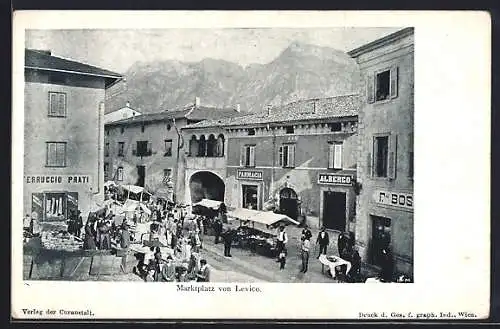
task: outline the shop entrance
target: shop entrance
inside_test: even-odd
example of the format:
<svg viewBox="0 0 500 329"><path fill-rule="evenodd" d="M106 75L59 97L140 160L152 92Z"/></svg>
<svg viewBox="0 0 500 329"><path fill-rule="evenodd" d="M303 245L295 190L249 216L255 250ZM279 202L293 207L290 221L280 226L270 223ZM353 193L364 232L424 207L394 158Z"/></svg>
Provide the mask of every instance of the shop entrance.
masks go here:
<svg viewBox="0 0 500 329"><path fill-rule="evenodd" d="M138 179L136 185L142 187L144 187L145 183L145 178L146 170L145 166L141 165L140 165L138 166L137 167Z"/></svg>
<svg viewBox="0 0 500 329"><path fill-rule="evenodd" d="M279 207L280 209L280 213L284 214L297 221L298 215L298 200L296 192L290 188L283 188L280 192L280 203Z"/></svg>
<svg viewBox="0 0 500 329"><path fill-rule="evenodd" d="M190 179L189 185L191 196L191 202L195 203L200 201L205 198L218 201L224 201L224 197L225 185L222 179L214 173L206 171L200 171L192 175Z"/></svg>
<svg viewBox="0 0 500 329"><path fill-rule="evenodd" d="M322 217L325 228L344 232L346 227L346 193L339 192L325 191L323 199L323 215Z"/></svg>
<svg viewBox="0 0 500 329"><path fill-rule="evenodd" d="M391 239L391 219L383 217L375 216L371 215L372 223L372 228L371 255L371 260L372 264L377 265L381 265L381 257L383 249L389 246Z"/></svg>
<svg viewBox="0 0 500 329"><path fill-rule="evenodd" d="M242 204L243 208L257 210L258 208L258 186L254 185L242 185L242 194L243 200Z"/></svg>
<svg viewBox="0 0 500 329"><path fill-rule="evenodd" d="M46 192L42 193L32 193L32 211L31 215L41 221L63 221L68 219L70 215L78 213L78 192Z"/></svg>

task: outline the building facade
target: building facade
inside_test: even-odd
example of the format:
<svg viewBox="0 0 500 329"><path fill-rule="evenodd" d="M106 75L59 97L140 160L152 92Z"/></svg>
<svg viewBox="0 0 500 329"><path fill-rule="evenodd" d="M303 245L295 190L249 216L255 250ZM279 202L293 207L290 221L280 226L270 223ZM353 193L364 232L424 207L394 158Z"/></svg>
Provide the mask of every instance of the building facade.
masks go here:
<svg viewBox="0 0 500 329"><path fill-rule="evenodd" d="M105 158L104 169L107 180L112 180L120 184L131 184L145 187L151 192L166 199L184 202L185 193L184 182L185 159L189 144L182 134L181 129L189 124L193 124L206 119L239 115L239 112L234 109L225 109L200 106L198 97L194 104L184 108L147 114L113 122L105 125Z"/></svg>
<svg viewBox="0 0 500 329"><path fill-rule="evenodd" d="M358 179L361 185L357 208L356 242L365 261L374 265L380 265L381 249L389 245L393 253L397 272L413 274L413 234L414 230L413 219L413 156L414 106L414 28L407 28L348 52L358 63L366 83L366 96L359 114L359 143Z"/></svg>
<svg viewBox="0 0 500 329"><path fill-rule="evenodd" d="M105 124L110 123L116 121L125 119L141 115L142 113L137 110L130 107L130 103L128 101L125 106L121 108L114 111L109 112L105 114Z"/></svg>
<svg viewBox="0 0 500 329"><path fill-rule="evenodd" d="M24 126L24 213L33 214L41 221L64 221L71 210L79 210L84 214L88 213L95 204L103 201L103 176L104 102L106 89L121 79L119 74L77 62L53 56L47 51L25 50Z"/></svg>
<svg viewBox="0 0 500 329"><path fill-rule="evenodd" d="M214 129L221 126L226 130L227 149L220 166L225 162L227 170L224 180L224 200L228 206L265 210L274 209L295 219L305 214L309 226L316 227L324 226L335 231L353 230L355 215L355 194L357 143L357 112L359 105L359 98L356 94L330 98L299 101L265 111L236 118L217 121L208 121L192 126L198 129ZM222 174L223 170L217 168L216 174Z"/></svg>

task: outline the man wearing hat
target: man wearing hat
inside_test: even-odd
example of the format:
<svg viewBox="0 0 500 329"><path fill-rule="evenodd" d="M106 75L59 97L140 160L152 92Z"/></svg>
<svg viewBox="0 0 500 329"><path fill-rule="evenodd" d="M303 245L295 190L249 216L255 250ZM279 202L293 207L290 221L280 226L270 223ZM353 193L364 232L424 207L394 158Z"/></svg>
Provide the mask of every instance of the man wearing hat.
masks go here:
<svg viewBox="0 0 500 329"><path fill-rule="evenodd" d="M325 254L326 256L327 247L329 244L329 236L325 229L325 227L322 227L320 232L318 234L317 241L316 239L316 244L319 244L320 248L317 258L319 258L321 254Z"/></svg>
<svg viewBox="0 0 500 329"><path fill-rule="evenodd" d="M207 262L205 259L201 259L200 262L201 267L197 275L197 282L210 282L210 270L208 266Z"/></svg>
<svg viewBox="0 0 500 329"><path fill-rule="evenodd" d="M128 224L125 220L122 222L122 226L120 232L120 247L123 249L127 249L130 245L130 233Z"/></svg>

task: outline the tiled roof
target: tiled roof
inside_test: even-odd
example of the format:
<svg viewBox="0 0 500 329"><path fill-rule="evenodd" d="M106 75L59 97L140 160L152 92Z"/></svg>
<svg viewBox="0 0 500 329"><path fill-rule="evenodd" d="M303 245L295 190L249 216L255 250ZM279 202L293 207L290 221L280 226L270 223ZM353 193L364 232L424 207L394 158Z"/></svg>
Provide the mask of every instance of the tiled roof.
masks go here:
<svg viewBox="0 0 500 329"><path fill-rule="evenodd" d="M346 95L327 98L301 100L284 105L271 108L270 113L266 110L261 112L235 117L202 121L188 126L182 129L211 127L216 126L238 126L253 125L311 120L357 116L362 100L361 96L357 95Z"/></svg>
<svg viewBox="0 0 500 329"><path fill-rule="evenodd" d="M110 125L125 125L135 123L142 123L185 118L190 120L199 121L210 119L216 119L230 117L241 114L233 109L209 107L202 106L195 108L191 105L180 109L143 114L134 117L120 120L107 124Z"/></svg>
<svg viewBox="0 0 500 329"><path fill-rule="evenodd" d="M118 79L122 78L122 75L111 71L75 61L53 56L43 52L29 49L25 49L25 67L44 70L61 71L75 73L79 74L99 76L101 77Z"/></svg>

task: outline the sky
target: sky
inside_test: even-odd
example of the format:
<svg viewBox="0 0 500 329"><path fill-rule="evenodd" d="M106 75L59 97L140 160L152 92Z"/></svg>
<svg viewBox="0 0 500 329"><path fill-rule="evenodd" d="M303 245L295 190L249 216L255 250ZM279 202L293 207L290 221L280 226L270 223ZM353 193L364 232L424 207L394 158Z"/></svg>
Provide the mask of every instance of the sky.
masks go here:
<svg viewBox="0 0 500 329"><path fill-rule="evenodd" d="M304 28L300 29L268 28L226 29L133 29L119 30L115 29L103 30L84 29L78 30L26 30L25 44L27 48L51 50L53 55L64 57L124 74L136 61L145 62L164 60L174 60L196 62L206 58L222 59L246 66L253 63L265 64L273 60L291 43L295 41L347 51L401 29L402 27L389 28Z"/></svg>

